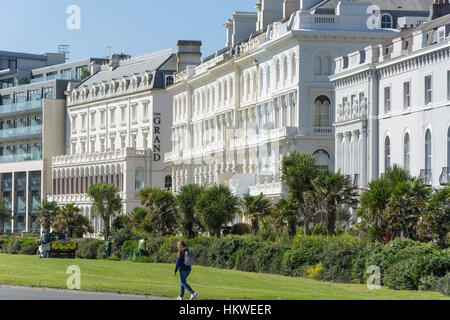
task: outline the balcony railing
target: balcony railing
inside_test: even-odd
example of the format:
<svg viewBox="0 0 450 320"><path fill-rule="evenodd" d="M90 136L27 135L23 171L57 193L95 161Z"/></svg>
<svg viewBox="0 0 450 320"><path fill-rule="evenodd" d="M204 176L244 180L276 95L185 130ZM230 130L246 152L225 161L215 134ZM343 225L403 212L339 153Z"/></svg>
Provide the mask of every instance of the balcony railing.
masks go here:
<svg viewBox="0 0 450 320"><path fill-rule="evenodd" d="M439 181L441 183L439 184L444 186L450 183L450 167L445 167L443 168Z"/></svg>
<svg viewBox="0 0 450 320"><path fill-rule="evenodd" d="M15 139L21 137L39 135L43 134L42 133L42 125L35 125L33 126L29 126L25 127L0 130L0 139L4 140L7 139Z"/></svg>
<svg viewBox="0 0 450 320"><path fill-rule="evenodd" d="M424 169L420 171L420 178L424 180L425 183L429 186L433 185L432 184L433 178L432 174L432 170L430 169Z"/></svg>
<svg viewBox="0 0 450 320"><path fill-rule="evenodd" d="M0 163L20 162L25 161L33 161L42 160L42 154L40 153L25 153L21 154L9 155L0 156Z"/></svg>
<svg viewBox="0 0 450 320"><path fill-rule="evenodd" d="M353 180L353 185L356 187L358 187L360 183L360 176L359 174L355 174Z"/></svg>
<svg viewBox="0 0 450 320"><path fill-rule="evenodd" d="M38 99L40 100L33 100L15 103L13 104L0 105L0 115L3 115L12 113L16 113L26 111L31 111L38 110L42 108L42 100Z"/></svg>
<svg viewBox="0 0 450 320"><path fill-rule="evenodd" d="M70 74L55 74L57 75L52 75L44 77L35 78L30 80L30 83L36 83L53 80L78 80L78 81L80 80Z"/></svg>

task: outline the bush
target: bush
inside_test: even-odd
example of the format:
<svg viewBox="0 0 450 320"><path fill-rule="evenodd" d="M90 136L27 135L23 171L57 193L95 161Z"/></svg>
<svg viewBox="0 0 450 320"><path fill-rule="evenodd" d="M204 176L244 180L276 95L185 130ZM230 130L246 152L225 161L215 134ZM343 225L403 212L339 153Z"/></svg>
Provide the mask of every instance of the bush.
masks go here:
<svg viewBox="0 0 450 320"><path fill-rule="evenodd" d="M112 255L117 255L120 259L122 244L126 241L132 240L136 240L131 232L132 231L126 228L122 228L124 229L117 230L112 232Z"/></svg>
<svg viewBox="0 0 450 320"><path fill-rule="evenodd" d="M385 285L392 289L403 290L417 290L418 287L416 285L413 277L411 273L411 270L416 262L417 262L416 257L408 260L398 262L391 266L386 269L385 278L384 276Z"/></svg>
<svg viewBox="0 0 450 320"><path fill-rule="evenodd" d="M254 256L255 251L257 250L261 242L256 239L252 237L244 238L240 244L239 248L234 252L231 259L231 263L235 269L242 271L249 272L256 272L257 270L255 261Z"/></svg>
<svg viewBox="0 0 450 320"><path fill-rule="evenodd" d="M138 241L132 240L128 241L125 241L122 246L121 249L121 259L124 260L132 260L135 252L137 252L138 248Z"/></svg>
<svg viewBox="0 0 450 320"><path fill-rule="evenodd" d="M177 243L183 238L174 236L163 238L157 238L155 243L152 239L153 246L149 246L149 251L150 256L154 256L155 262L160 263L175 263L177 256L178 250Z"/></svg>
<svg viewBox="0 0 450 320"><path fill-rule="evenodd" d="M37 242L34 240L24 240L20 245L20 249L18 253L20 254L29 255L35 255L37 254L38 246Z"/></svg>
<svg viewBox="0 0 450 320"><path fill-rule="evenodd" d="M254 255L256 270L261 273L271 273L276 274L280 272L281 264L282 254L287 248L279 244L265 242L255 251Z"/></svg>
<svg viewBox="0 0 450 320"><path fill-rule="evenodd" d="M21 244L23 241L22 239L18 238L12 238L11 241L10 241L6 243L5 244L2 249L2 252L10 254L18 254L21 248Z"/></svg>
<svg viewBox="0 0 450 320"><path fill-rule="evenodd" d="M91 239L83 239L78 243L77 256L78 258L85 259L98 259L99 257L99 252L100 254L100 259L101 257L101 253L105 246L105 242L101 240Z"/></svg>
<svg viewBox="0 0 450 320"><path fill-rule="evenodd" d="M443 277L437 279L436 284L434 290L445 295L450 296L450 272Z"/></svg>
<svg viewBox="0 0 450 320"><path fill-rule="evenodd" d="M209 246L207 255L210 266L223 269L233 269L234 266L232 258L233 254L235 253L240 246L242 242L242 237L234 236L228 236L226 237L217 239Z"/></svg>
<svg viewBox="0 0 450 320"><path fill-rule="evenodd" d="M243 223L239 223L234 225L233 225L230 232L231 232L232 235L243 235L250 234L251 232L252 227L250 225Z"/></svg>
<svg viewBox="0 0 450 320"><path fill-rule="evenodd" d="M11 238L0 238L0 250L2 250L2 249L6 244L12 240Z"/></svg>

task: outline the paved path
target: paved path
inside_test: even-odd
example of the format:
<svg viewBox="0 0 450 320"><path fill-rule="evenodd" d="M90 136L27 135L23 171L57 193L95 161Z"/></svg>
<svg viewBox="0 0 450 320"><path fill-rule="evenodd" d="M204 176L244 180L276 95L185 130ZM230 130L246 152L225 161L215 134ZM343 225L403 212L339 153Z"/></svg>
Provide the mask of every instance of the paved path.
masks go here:
<svg viewBox="0 0 450 320"><path fill-rule="evenodd" d="M123 295L107 293L102 293L79 291L60 290L56 289L38 288L33 288L13 286L0 285L0 300L166 300L163 298L157 297L130 295Z"/></svg>

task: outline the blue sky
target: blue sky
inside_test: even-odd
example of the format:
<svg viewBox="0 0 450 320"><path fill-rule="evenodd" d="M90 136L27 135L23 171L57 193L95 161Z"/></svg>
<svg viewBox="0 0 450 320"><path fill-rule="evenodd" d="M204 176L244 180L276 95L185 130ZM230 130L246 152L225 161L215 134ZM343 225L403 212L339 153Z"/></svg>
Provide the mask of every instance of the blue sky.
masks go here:
<svg viewBox="0 0 450 320"><path fill-rule="evenodd" d="M203 44L203 57L223 48L225 43L225 31L223 24L233 11L255 11L256 0L131 0L124 1L115 0L16 0L12 1L1 1L0 24L3 39L0 50L36 53L57 52L58 44L70 44L72 61L89 57L103 57L108 55L108 46L112 47L111 52L125 52L133 56L167 48L176 49L177 40L201 40ZM70 15L65 12L70 5L78 5L81 10L81 30L69 30L65 24Z"/></svg>

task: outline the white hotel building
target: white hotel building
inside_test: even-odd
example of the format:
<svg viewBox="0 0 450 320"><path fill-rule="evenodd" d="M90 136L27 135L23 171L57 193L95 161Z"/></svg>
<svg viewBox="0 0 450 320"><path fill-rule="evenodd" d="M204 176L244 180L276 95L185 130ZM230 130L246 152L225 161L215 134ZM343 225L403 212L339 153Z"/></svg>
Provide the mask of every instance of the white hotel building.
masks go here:
<svg viewBox="0 0 450 320"><path fill-rule="evenodd" d="M104 182L116 184L123 201L123 212L128 213L140 205L139 190L152 186L171 188L171 172L163 160L163 154L169 151L170 143L172 111L171 107L172 95L164 89L173 82L173 75L176 70L176 56L171 49L133 58L120 55L112 55L109 65L98 67L93 66L90 77L77 86L68 88L67 94L68 116L68 154L52 157L52 195L48 197L48 201L55 201L60 205L75 203L82 209L82 214L88 217L93 224L95 233L101 232L102 224L101 219L93 217L91 210L91 200L87 194L87 190L91 185Z"/></svg>
<svg viewBox="0 0 450 320"><path fill-rule="evenodd" d="M336 100L338 106L336 112L336 167L346 174L354 177L355 184L363 186L382 175L388 167L397 164L409 171L412 175L423 177L427 184L436 187L449 183L450 147L450 3L446 0L434 5L432 20L419 27L406 30L386 42L357 51L336 59L336 74L331 78L336 88Z"/></svg>
<svg viewBox="0 0 450 320"><path fill-rule="evenodd" d="M367 22L372 13L368 8L372 3L363 1L275 0L262 0L256 5L257 13L235 12L225 24L227 35L226 48L207 58L199 66L188 66L186 70L175 75L175 84L168 89L173 96L172 151L165 155L165 162L171 166L175 192L183 185L192 183L206 185L221 183L229 184L237 194L258 194L262 192L269 197L279 197L285 192L279 175L280 163L283 156L294 150L315 154L321 167L334 170L335 157L334 120L334 88L329 78L333 71L335 58L364 47L391 38L398 33L396 21L420 23L429 14L420 9L429 6L430 1L423 1L420 8L412 7L389 11L398 1L374 1L382 11L376 18L380 23L379 28L369 29Z"/></svg>

